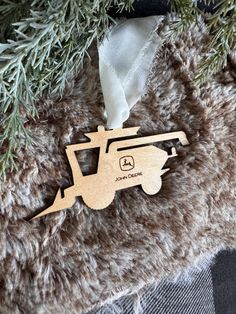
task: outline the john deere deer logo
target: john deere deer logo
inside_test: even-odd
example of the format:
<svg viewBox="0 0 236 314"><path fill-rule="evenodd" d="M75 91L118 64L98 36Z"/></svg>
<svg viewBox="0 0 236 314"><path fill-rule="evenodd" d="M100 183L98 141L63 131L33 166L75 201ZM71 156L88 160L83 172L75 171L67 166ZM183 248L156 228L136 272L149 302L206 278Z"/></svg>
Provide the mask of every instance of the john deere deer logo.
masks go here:
<svg viewBox="0 0 236 314"><path fill-rule="evenodd" d="M128 171L133 169L134 167L134 160L132 156L124 156L122 157L121 157L119 161L120 167L121 170L124 171Z"/></svg>

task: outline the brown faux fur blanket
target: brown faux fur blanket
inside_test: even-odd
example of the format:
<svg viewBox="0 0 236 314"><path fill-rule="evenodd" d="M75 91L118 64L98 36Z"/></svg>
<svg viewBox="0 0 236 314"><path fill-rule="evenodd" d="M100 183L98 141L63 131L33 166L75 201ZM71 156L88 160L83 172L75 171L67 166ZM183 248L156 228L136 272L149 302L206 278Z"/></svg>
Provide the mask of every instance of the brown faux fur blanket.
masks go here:
<svg viewBox="0 0 236 314"><path fill-rule="evenodd" d="M170 160L167 165L172 169L163 177L163 187L157 196L147 196L139 186L117 192L114 202L105 210L95 211L87 208L79 197L74 207L31 222L24 221L25 217L51 204L59 186L65 188L72 184L70 169L66 159L64 149L65 145L79 142L83 138L83 133L96 130L97 125L105 123L103 99L99 79L96 53L92 53L92 62L88 61L76 80L72 81L63 99L59 101L45 99L38 104L39 118L28 123L35 140L33 147L18 151L19 171L14 174L9 174L0 194L1 214L0 218L1 230L1 296L0 313L83 313L92 308L128 292L136 291L146 284L169 275L173 275L203 258L212 256L222 247L236 247L236 212L235 208L236 178L236 60L234 56L229 57L227 68L199 89L195 87L192 81L197 62L204 49L207 39L204 29L200 31L193 29L175 43L164 45L155 60L150 80L149 91L133 109L130 117L125 126L141 126L141 134L154 134L180 130L185 131L191 144L187 146L176 145L179 156ZM168 148L171 144L163 143L163 148ZM81 162L86 167L86 155ZM87 167L93 167L92 161Z"/></svg>

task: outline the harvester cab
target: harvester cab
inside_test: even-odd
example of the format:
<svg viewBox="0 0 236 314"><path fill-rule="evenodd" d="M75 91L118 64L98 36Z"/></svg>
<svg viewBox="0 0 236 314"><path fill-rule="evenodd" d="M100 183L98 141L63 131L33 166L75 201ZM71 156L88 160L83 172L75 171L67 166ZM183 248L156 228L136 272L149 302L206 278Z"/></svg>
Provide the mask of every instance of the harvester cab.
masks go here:
<svg viewBox="0 0 236 314"><path fill-rule="evenodd" d="M109 140L125 137L134 136L138 133L139 127L134 127L126 129L105 130L104 126L98 126L97 132L85 133L84 135L91 140L88 142L71 145L66 146L66 152L68 160L72 170L74 184L80 184L80 181L83 176L82 172L75 153L79 151L88 149L99 148L99 155L98 162L97 175L103 168L103 163L106 163L106 157L105 159L107 153L108 145Z"/></svg>

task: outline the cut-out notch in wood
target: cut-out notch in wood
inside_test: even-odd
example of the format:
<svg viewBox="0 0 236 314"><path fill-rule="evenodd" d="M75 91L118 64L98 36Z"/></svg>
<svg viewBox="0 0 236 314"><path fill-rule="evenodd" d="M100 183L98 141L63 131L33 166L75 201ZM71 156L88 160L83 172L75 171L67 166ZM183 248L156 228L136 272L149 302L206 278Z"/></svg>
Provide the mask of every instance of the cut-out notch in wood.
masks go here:
<svg viewBox="0 0 236 314"><path fill-rule="evenodd" d="M171 156L165 151L151 144L158 142L176 139L180 141L182 145L188 145L189 143L185 134L183 131L140 137L137 137L137 133L140 127L134 127L122 129L107 130L102 126L98 126L98 131L84 134L91 140L84 143L69 145L66 148L67 157L71 167L74 185L64 190L63 198L59 188L53 204L49 207L33 217L33 219L61 210L72 207L75 202L77 196L81 196L85 204L92 209L102 209L111 204L115 196L115 191L135 186L140 185L145 193L152 195L156 194L160 190L162 183L161 176L170 169L162 169L168 158L177 156L175 147L172 147ZM90 149L92 148L100 148L97 173L84 176L82 172L75 154L76 151ZM108 140L114 140L109 145ZM131 136L135 137L126 139Z"/></svg>

